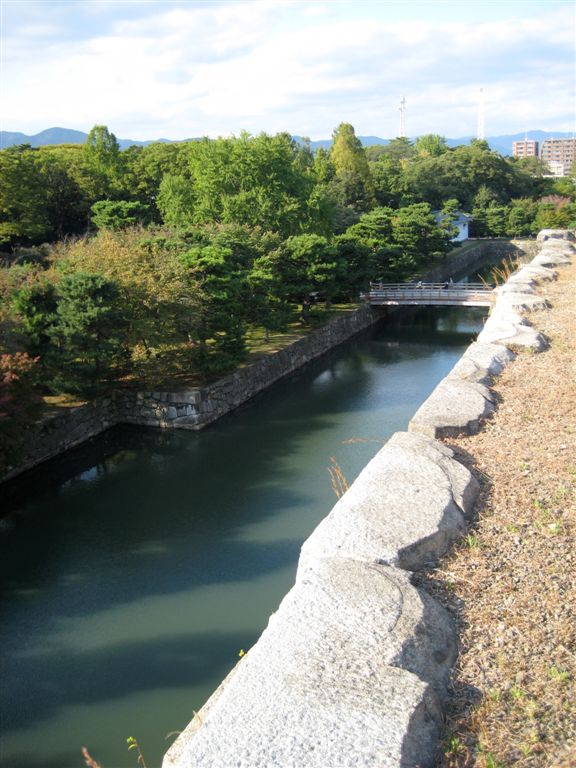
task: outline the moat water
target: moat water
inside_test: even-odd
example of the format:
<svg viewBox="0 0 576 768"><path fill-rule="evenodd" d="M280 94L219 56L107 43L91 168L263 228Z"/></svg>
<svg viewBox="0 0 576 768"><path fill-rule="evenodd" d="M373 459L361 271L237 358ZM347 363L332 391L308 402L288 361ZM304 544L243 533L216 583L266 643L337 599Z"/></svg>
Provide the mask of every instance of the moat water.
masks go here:
<svg viewBox="0 0 576 768"><path fill-rule="evenodd" d="M159 768L165 750L234 665L240 652L253 644L293 582L300 546L336 501L328 470L333 456L350 483L393 432L406 429L411 416L453 366L482 325L486 309L421 309L408 318L379 325L349 341L200 433L118 427L0 489L4 516L0 520L0 713L0 765L7 768L78 768L83 762L80 750L84 744L104 768L136 767L136 754L127 750L126 737L138 739L150 768Z"/></svg>

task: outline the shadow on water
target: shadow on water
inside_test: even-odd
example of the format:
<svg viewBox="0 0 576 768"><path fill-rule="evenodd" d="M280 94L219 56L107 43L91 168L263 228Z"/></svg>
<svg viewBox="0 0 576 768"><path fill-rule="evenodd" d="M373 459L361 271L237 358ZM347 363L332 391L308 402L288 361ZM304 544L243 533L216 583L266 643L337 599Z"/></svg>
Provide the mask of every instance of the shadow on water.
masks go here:
<svg viewBox="0 0 576 768"><path fill-rule="evenodd" d="M2 716L4 729L11 730L27 725L30 719L44 719L57 709L64 695L69 705L90 704L105 702L143 691L158 689L188 687L190 675L198 684L208 680L215 674L223 679L237 659L239 648L251 646L258 639L259 631L239 633L224 632L189 634L143 642L136 640L117 647L69 653L65 656L45 655L26 660L26 675L32 674L39 684L34 688L19 692L15 677L4 682L6 696L17 696L21 706L4 711ZM12 660L18 672L18 658ZM76 669L82 669L82 674L74 675Z"/></svg>

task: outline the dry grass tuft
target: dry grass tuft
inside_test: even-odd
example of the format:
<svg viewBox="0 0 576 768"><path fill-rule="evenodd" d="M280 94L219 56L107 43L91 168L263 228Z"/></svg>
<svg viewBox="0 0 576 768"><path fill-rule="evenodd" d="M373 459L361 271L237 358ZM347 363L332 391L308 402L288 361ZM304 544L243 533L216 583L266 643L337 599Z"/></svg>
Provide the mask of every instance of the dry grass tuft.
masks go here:
<svg viewBox="0 0 576 768"><path fill-rule="evenodd" d="M494 386L501 405L479 435L448 441L460 460L474 471L482 486L475 525L458 548L436 570L423 577L424 584L454 612L459 626L460 655L455 672L443 756L438 764L444 768L515 766L557 768L576 767L576 562L574 542L576 531L576 428L575 323L576 264L562 269L557 282L542 284L539 290L551 303L552 310L532 316L533 324L550 339L550 349L538 355L521 354Z"/></svg>
<svg viewBox="0 0 576 768"><path fill-rule="evenodd" d="M341 498L345 494L349 487L349 485L337 460L335 457L330 457L331 466L327 468L331 478L331 484L337 498Z"/></svg>

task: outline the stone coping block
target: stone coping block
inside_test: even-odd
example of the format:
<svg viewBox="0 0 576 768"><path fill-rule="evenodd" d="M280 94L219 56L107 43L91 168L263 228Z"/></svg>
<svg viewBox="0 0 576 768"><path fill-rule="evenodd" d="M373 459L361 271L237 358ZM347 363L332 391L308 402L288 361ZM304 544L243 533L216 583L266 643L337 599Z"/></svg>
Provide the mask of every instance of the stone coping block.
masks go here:
<svg viewBox="0 0 576 768"><path fill-rule="evenodd" d="M512 293L535 294L535 281L527 276L511 276L508 281L497 289L498 294Z"/></svg>
<svg viewBox="0 0 576 768"><path fill-rule="evenodd" d="M457 378L482 384L486 386L492 383L493 379L503 371L506 365L516 357L515 353L501 344L475 342L469 346L464 354L456 364L448 375L451 378Z"/></svg>
<svg viewBox="0 0 576 768"><path fill-rule="evenodd" d="M416 676L398 668L386 667L377 673L359 659L336 659L336 651L319 657L317 649L311 648L308 653L281 668L273 663L263 669L260 654L250 651L222 687L219 699L196 719L182 733L164 757L163 768L347 768L380 768L387 766L433 768L439 745L442 714L434 691Z"/></svg>
<svg viewBox="0 0 576 768"><path fill-rule="evenodd" d="M543 335L525 323L519 324L507 321L506 319L495 316L488 319L482 332L478 335L477 340L480 343L501 343L513 348L521 348L530 349L535 352L539 352L545 350L549 344Z"/></svg>
<svg viewBox="0 0 576 768"><path fill-rule="evenodd" d="M521 277L526 277L526 276L537 283L544 281L552 281L556 279L558 274L556 270L547 267L535 265L532 262L524 266L513 275L511 277L509 281Z"/></svg>
<svg viewBox="0 0 576 768"><path fill-rule="evenodd" d="M497 303L501 307L525 311L533 311L547 309L549 305L546 299L529 292L520 291L517 286L503 286L497 290Z"/></svg>
<svg viewBox="0 0 576 768"><path fill-rule="evenodd" d="M452 449L440 442L422 434L406 432L396 432L391 436L386 445L391 449L401 449L407 453L412 453L430 460L439 466L445 473L450 483L452 493L455 501L465 518L470 518L479 492L479 485L468 469L454 458L455 454Z"/></svg>
<svg viewBox="0 0 576 768"><path fill-rule="evenodd" d="M468 514L478 491L477 483L468 471L426 436L398 433L377 453L352 485L304 543L301 552L297 578L322 558L343 557L369 562L376 562L411 570L416 570L436 561L465 528L464 513Z"/></svg>
<svg viewBox="0 0 576 768"><path fill-rule="evenodd" d="M330 766L432 766L438 749L441 714L434 685L443 692L456 652L454 626L445 610L410 584L408 574L392 568L338 558L314 562L314 567L304 572L271 618L268 628L165 756L164 768L241 766L323 768Z"/></svg>
<svg viewBox="0 0 576 768"><path fill-rule="evenodd" d="M573 242L576 241L576 237L573 231L561 229L542 229L537 235L536 240L539 242L554 240L564 240Z"/></svg>
<svg viewBox="0 0 576 768"><path fill-rule="evenodd" d="M561 266L571 264L571 259L570 255L554 251L542 251L532 260L531 265L538 266L548 267Z"/></svg>
<svg viewBox="0 0 576 768"><path fill-rule="evenodd" d="M488 387L480 383L448 375L437 386L429 397L416 412L409 424L409 431L421 433L433 438L440 438L456 436L463 434L476 434L480 429L481 421L489 416L494 410L494 398Z"/></svg>
<svg viewBox="0 0 576 768"><path fill-rule="evenodd" d="M313 561L309 567L300 570L295 585L282 602L279 611L271 618L265 641L272 647L282 644L283 638L290 636L298 653L305 653L310 645L334 642L337 637L345 653L371 657L380 664L396 666L411 672L430 684L441 697L445 696L451 667L457 656L455 631L451 617L440 604L411 584L409 572L374 563L368 563L339 557Z"/></svg>

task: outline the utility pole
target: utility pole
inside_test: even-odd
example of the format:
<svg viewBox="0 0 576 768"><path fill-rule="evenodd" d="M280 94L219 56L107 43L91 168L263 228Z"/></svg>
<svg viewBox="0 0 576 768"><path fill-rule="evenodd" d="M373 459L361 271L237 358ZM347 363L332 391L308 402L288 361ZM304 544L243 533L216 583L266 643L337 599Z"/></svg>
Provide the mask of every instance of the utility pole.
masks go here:
<svg viewBox="0 0 576 768"><path fill-rule="evenodd" d="M402 96L400 103L399 109L400 113L400 126L399 137L404 138L406 137L405 112L406 110L406 101L405 96Z"/></svg>

